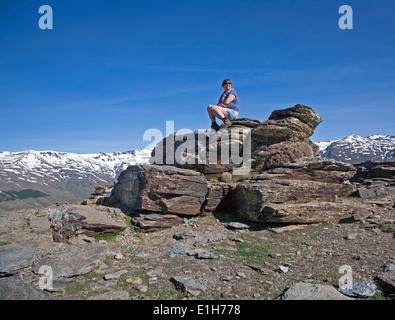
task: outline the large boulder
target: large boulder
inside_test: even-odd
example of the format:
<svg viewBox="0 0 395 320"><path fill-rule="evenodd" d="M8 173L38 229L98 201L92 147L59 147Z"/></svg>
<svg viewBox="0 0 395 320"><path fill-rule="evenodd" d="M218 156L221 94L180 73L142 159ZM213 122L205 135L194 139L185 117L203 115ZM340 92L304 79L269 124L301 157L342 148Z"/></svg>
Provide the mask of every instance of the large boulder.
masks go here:
<svg viewBox="0 0 395 320"><path fill-rule="evenodd" d="M238 184L236 188L229 193L225 200L226 206L243 218L253 221L287 223L312 223L325 221L339 214L344 214L335 202L337 197L350 194L356 191L348 180L357 170L351 165L324 158L302 158L289 163L283 167L269 170L264 173L254 175Z"/></svg>
<svg viewBox="0 0 395 320"><path fill-rule="evenodd" d="M121 173L112 193L120 203L133 211L143 211L165 213L187 216L195 216L202 212L208 190L206 177L203 174L192 170L178 168L170 166L146 165L134 165L129 167Z"/></svg>
<svg viewBox="0 0 395 320"><path fill-rule="evenodd" d="M310 107L299 104L291 108L274 111L267 121L244 118L233 120L231 127L217 131L212 130L198 131L185 134L179 133L173 133L158 143L154 149L150 160L150 164L169 165L196 170L205 174L209 178L219 178L222 173L229 172L238 177L248 174L250 170L257 172L280 166L296 158L318 156L318 147L310 141L309 137L313 134L316 127L322 120L320 116Z"/></svg>
<svg viewBox="0 0 395 320"><path fill-rule="evenodd" d="M293 160L304 157L312 157L316 155L315 149L312 143L300 141L292 143L288 141L284 141L286 142L282 142L270 145L262 150L259 150L254 154L252 164L252 171L258 173L263 172L270 169L280 167Z"/></svg>
<svg viewBox="0 0 395 320"><path fill-rule="evenodd" d="M322 120L320 116L310 107L299 104L293 107L274 111L266 121L244 118L234 120L231 127L217 131L209 130L185 133L175 132L160 141L153 150L149 165L139 165L131 166L121 174L112 194L125 206L138 215L136 222L143 229L154 229L173 224L177 221L171 215L191 216L213 212L225 198L237 200L233 207L243 215L257 221L263 207L253 214L256 209L250 210L251 204L247 198L243 200L242 195L247 192L261 193L261 202L267 205L264 194L269 193L276 197L273 203L283 203L293 201L332 201L336 196L349 192L349 187L329 181L313 181L311 174L317 179L331 174L300 168L288 168L288 173L282 172L282 181L288 181L288 187L278 179L264 179L258 176L245 181L235 189L235 185L245 178L255 174L265 173L269 169L280 168L294 159L318 157L318 147L308 139ZM148 213L157 213L155 221L149 219Z"/></svg>
<svg viewBox="0 0 395 320"><path fill-rule="evenodd" d="M208 179L213 178L218 178L223 172L231 172L244 164L250 166L250 163L243 163L243 159L251 160L251 128L241 127L221 130L217 132L213 130L199 131L188 133L180 133L176 132L171 134L157 144L152 153L150 163L158 165L171 165L179 168L190 169L203 173ZM236 157L241 157L238 164Z"/></svg>

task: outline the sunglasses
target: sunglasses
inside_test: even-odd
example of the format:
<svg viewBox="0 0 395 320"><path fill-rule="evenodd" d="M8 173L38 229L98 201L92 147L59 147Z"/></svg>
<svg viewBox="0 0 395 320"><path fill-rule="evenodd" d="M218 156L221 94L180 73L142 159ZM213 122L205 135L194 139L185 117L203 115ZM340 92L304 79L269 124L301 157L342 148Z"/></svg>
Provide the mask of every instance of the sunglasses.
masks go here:
<svg viewBox="0 0 395 320"><path fill-rule="evenodd" d="M231 84L233 83L230 82L226 82L228 83L224 83L224 85Z"/></svg>

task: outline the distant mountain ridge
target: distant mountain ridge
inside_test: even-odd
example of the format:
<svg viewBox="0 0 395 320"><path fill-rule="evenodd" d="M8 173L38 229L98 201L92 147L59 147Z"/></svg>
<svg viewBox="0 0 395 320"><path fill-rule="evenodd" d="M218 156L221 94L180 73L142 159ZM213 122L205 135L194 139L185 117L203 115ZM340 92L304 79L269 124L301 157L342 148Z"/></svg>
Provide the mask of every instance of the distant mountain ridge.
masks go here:
<svg viewBox="0 0 395 320"><path fill-rule="evenodd" d="M319 152L320 156L334 159L340 161L350 163L359 163L367 161L380 161L395 160L395 136L385 135L372 135L366 138L354 134L342 139L338 140L318 142L316 143L319 147Z"/></svg>
<svg viewBox="0 0 395 320"><path fill-rule="evenodd" d="M112 185L122 171L130 165L148 163L152 149L141 149L123 152L82 154L52 151L39 151L27 150L19 152L0 152L0 196L0 209L14 209L43 206L57 202L74 202L88 198L95 185L104 184ZM30 194L39 194L41 197L25 197Z"/></svg>

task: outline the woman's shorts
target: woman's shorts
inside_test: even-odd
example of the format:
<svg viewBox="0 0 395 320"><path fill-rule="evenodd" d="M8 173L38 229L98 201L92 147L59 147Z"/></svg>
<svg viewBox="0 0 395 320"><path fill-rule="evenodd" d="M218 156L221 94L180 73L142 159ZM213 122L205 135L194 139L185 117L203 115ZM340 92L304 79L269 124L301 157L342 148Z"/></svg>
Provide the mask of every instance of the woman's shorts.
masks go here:
<svg viewBox="0 0 395 320"><path fill-rule="evenodd" d="M233 120L237 119L239 112L233 109L227 108L227 117L229 120Z"/></svg>

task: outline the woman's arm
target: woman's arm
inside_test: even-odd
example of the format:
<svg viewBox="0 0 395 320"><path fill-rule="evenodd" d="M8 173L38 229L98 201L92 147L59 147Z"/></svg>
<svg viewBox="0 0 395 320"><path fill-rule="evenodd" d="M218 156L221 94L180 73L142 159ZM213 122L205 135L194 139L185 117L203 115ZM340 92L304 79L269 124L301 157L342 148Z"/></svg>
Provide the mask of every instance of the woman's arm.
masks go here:
<svg viewBox="0 0 395 320"><path fill-rule="evenodd" d="M234 95L230 93L225 101L224 102L226 108L227 106L228 105L235 99L235 95Z"/></svg>

